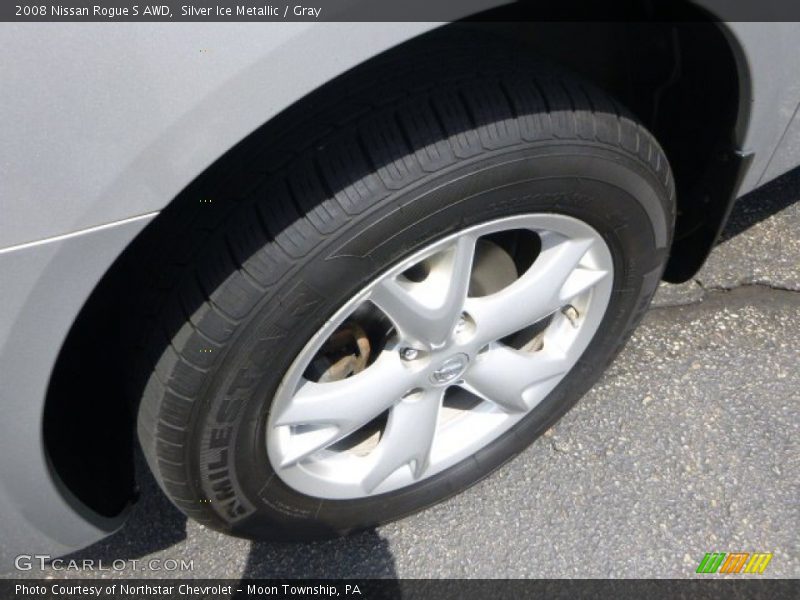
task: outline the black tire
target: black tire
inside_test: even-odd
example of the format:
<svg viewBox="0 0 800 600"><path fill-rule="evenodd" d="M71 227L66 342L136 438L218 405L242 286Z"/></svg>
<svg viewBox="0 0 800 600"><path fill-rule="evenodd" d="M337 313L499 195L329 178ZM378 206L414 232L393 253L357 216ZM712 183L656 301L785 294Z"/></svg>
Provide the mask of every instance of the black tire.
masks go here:
<svg viewBox="0 0 800 600"><path fill-rule="evenodd" d="M144 334L150 359L138 415L138 435L149 466L164 491L184 513L216 529L248 538L296 540L342 535L410 514L465 489L520 452L565 413L604 371L644 313L660 279L671 240L674 217L673 183L667 160L655 139L608 96L572 77L523 60L507 67L488 51L437 71L432 67L378 79L325 108L336 126L299 128L287 134L296 151L291 161L267 163L269 175L242 175L249 192L209 228L189 256L176 257L152 326ZM603 234L616 265L612 298L601 328L577 365L549 396L509 432L457 466L399 491L359 500L319 500L294 491L275 476L266 454L265 431L270 401L289 364L326 319L377 274L416 249L464 227L501 216L544 210L578 217ZM297 130L325 130L299 139Z"/></svg>

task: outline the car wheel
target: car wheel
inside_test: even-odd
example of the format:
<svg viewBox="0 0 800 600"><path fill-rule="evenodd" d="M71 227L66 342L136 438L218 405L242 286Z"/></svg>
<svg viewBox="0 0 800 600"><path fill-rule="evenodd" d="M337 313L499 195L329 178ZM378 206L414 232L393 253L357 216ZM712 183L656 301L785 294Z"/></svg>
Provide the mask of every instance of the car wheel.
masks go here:
<svg viewBox="0 0 800 600"><path fill-rule="evenodd" d="M392 96L378 83L364 93L375 101L342 100L336 107L340 125L328 128L285 164L259 179L186 264L169 292L185 316L150 351L154 364L139 407L138 433L147 461L160 485L182 511L215 528L248 538L298 540L340 535L405 516L466 489L527 447L578 400L614 357L647 308L665 265L674 219L673 183L666 159L654 138L608 96L571 76L520 64L487 72L466 66L463 77L433 79Z"/></svg>

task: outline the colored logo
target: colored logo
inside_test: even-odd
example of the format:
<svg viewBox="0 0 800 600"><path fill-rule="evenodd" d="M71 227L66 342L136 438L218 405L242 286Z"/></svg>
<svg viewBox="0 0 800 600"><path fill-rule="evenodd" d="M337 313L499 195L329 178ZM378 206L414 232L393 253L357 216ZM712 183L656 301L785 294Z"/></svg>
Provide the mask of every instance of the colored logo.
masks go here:
<svg viewBox="0 0 800 600"><path fill-rule="evenodd" d="M706 553L698 567L695 573L708 574L718 573L721 574L736 574L741 573L762 574L772 558L773 553L729 553L719 552L717 553Z"/></svg>

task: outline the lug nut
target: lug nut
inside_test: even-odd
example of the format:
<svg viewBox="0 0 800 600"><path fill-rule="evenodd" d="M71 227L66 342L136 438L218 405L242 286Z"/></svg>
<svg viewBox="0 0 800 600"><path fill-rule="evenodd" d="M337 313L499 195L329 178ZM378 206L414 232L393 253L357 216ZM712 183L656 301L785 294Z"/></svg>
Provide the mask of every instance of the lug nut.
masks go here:
<svg viewBox="0 0 800 600"><path fill-rule="evenodd" d="M416 348L406 347L400 350L400 354L402 359L410 361L415 359L419 357L419 352Z"/></svg>
<svg viewBox="0 0 800 600"><path fill-rule="evenodd" d="M456 333L460 333L464 331L467 326L467 322L463 314L459 317L459 319L455 329Z"/></svg>
<svg viewBox="0 0 800 600"><path fill-rule="evenodd" d="M578 327L577 321L580 315L576 308L572 305L568 305L563 307L561 311L563 315L567 318L570 323L574 328Z"/></svg>

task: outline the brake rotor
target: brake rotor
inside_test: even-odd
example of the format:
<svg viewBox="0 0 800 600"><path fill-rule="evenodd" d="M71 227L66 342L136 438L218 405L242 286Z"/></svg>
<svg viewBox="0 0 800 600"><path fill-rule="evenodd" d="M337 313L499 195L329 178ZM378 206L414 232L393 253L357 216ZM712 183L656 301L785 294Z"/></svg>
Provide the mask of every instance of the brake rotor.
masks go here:
<svg viewBox="0 0 800 600"><path fill-rule="evenodd" d="M361 372L367 367L371 351L370 341L364 329L355 322L347 322L329 337L316 357L309 366L310 375L316 382L323 383L342 380Z"/></svg>
<svg viewBox="0 0 800 600"><path fill-rule="evenodd" d="M469 288L469 295L475 297L486 296L501 290L515 281L519 275L514 261L510 254L498 244L486 239L481 239L477 241L472 273Z"/></svg>

